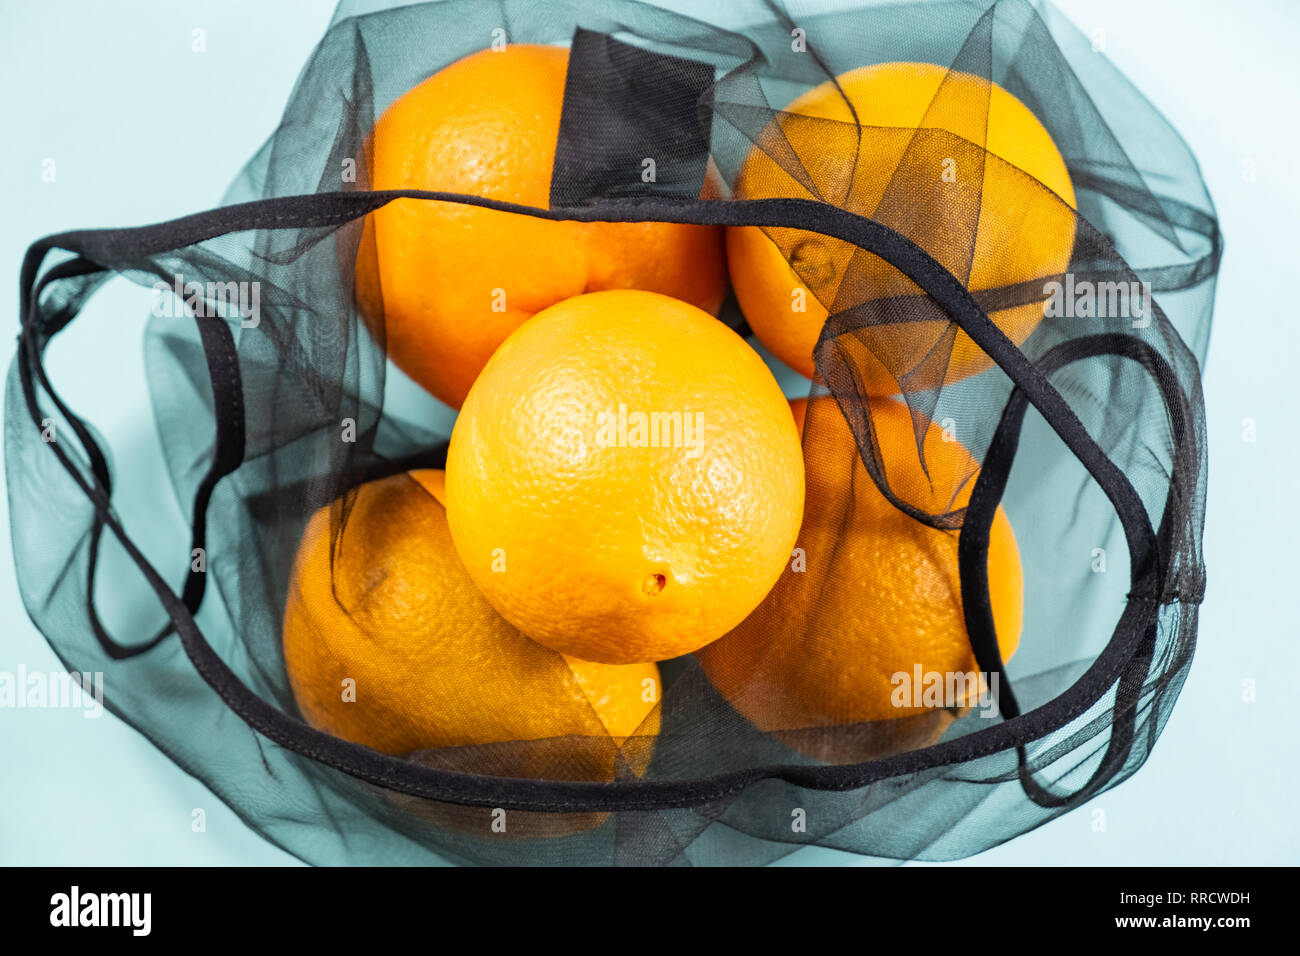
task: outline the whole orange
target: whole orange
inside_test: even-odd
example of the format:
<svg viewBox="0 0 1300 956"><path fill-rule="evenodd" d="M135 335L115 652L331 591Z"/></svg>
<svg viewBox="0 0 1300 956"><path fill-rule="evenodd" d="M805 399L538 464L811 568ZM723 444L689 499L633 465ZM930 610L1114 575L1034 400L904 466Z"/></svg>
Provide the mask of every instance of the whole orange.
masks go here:
<svg viewBox="0 0 1300 956"><path fill-rule="evenodd" d="M662 292L716 313L726 288L723 233L720 228L662 223L600 223L556 222L463 204L403 199L388 204L367 217L356 262L356 297L364 318L399 367L443 402L459 408L483 364L509 333L532 314L556 302L592 290L634 288ZM456 192L548 209L553 165L560 126L568 51L557 47L513 43L501 51L483 50L449 65L404 94L382 113L367 144L370 184L374 190L409 189Z"/></svg>
<svg viewBox="0 0 1300 956"><path fill-rule="evenodd" d="M477 753L475 765L456 769L516 777L610 780L620 759L643 773L659 723L659 672L653 663L619 667L568 659L529 640L503 620L479 594L456 555L446 523L442 471L417 471L364 484L347 501L346 523L335 525L344 507L320 509L307 524L294 565L283 621L284 661L298 707L312 727L393 755L419 755L422 762L446 765L446 754Z"/></svg>
<svg viewBox="0 0 1300 956"><path fill-rule="evenodd" d="M846 421L832 398L822 397L809 401L804 429L807 493L797 561L787 568L764 602L739 627L697 654L705 672L723 697L752 724L813 755L835 762L855 761L932 742L950 721L953 713L973 704L982 678L973 676L960 698L928 702L910 694L919 667L923 683L933 674L968 677L979 672L962 617L956 535L925 526L896 508L879 492L862 462ZM931 511L949 503L962 508L970 496L971 482L958 479L975 464L967 451L932 424L923 441L931 478L921 470L909 414L903 403L883 398L872 403L874 424L890 485L909 487L914 500L927 485L932 491ZM990 596L999 644L1004 660L1017 650L1022 620L1022 572L1014 534L1000 507L992 524L989 557ZM795 406L796 418L803 419L803 402Z"/></svg>
<svg viewBox="0 0 1300 956"><path fill-rule="evenodd" d="M1075 229L1075 196L1067 167L1049 133L1027 107L995 82L925 63L896 62L852 70L801 95L760 135L738 174L734 195L743 199L779 197L816 198L893 225L976 291L1032 282L1036 300L992 312L989 318L1019 345L1043 318L1045 296L1037 295L1047 278L1061 274L1071 260ZM914 297L891 305L888 322L858 330L873 355L861 371L869 394L888 395L955 382L990 367L991 361L962 330L953 331L948 318L920 297L920 289L889 263L846 242L801 230L736 226L727 232L728 263L738 300L754 333L779 359L810 378L816 377L813 350L829 312L893 297Z"/></svg>
<svg viewBox="0 0 1300 956"><path fill-rule="evenodd" d="M508 621L545 646L582 659L616 663L669 659L699 648L734 627L757 605L781 573L797 535L803 502L803 469L798 436L780 388L758 355L727 326L693 306L656 293L612 290L569 299L536 315L508 338L477 380L454 427L447 458L448 520L457 549L475 583Z"/></svg>

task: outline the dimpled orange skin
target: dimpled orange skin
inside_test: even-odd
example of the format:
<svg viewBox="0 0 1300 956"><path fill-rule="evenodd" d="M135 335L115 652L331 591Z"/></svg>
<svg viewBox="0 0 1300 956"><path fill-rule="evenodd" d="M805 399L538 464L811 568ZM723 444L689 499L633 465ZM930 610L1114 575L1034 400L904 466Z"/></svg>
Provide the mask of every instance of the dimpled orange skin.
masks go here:
<svg viewBox="0 0 1300 956"><path fill-rule="evenodd" d="M874 216L903 157L910 187L924 190L924 201L912 192L902 203L923 217L905 232L975 291L1052 277L1069 268L1075 233L1075 195L1066 166L1050 135L1027 107L996 83L930 64L890 63L851 70L837 78L862 124L860 144L849 106L830 82L810 90L785 108L748 156L738 176L734 195L744 199L783 197L820 198L862 215ZM726 231L729 270L739 303L757 337L782 361L809 378L815 378L813 352L831 303L818 300L763 228L734 226ZM841 305L894 296L917 295L920 290L892 266L841 241L799 230L771 229L816 274L818 290L827 300L842 294ZM920 365L946 330L944 322L914 322L868 332L875 349L888 357L888 367L903 375ZM964 332L957 330L943 381L947 385L989 368L992 363ZM1042 300L993 312L989 318L1019 345L1043 318ZM883 362L861 369L869 394L897 394L901 385ZM819 197L781 168L763 149L776 150L788 166L796 155L818 189ZM923 123L970 140L964 150L952 137L915 137L912 131ZM930 387L938 382L921 375L915 383L903 382L900 390ZM804 290L805 313L793 311L793 290ZM993 158L984 159L974 144L983 144ZM853 278L840 287L851 261ZM839 121L832 125L800 117Z"/></svg>
<svg viewBox="0 0 1300 956"><path fill-rule="evenodd" d="M458 559L445 522L443 471L416 471L361 485L331 555L331 507L316 512L305 530L293 570L283 623L284 658L294 696L304 717L313 727L384 752L403 755L436 749L564 737L611 738L610 746L557 747L553 742L509 750L489 772L519 777L609 780L615 773L616 749L635 734L638 739L623 756L643 773L651 750L638 741L653 738L659 727L659 672L654 664L617 667L567 659L534 643L503 621L480 595ZM355 680L355 701L343 701L344 679ZM421 758L444 765L444 751Z"/></svg>
<svg viewBox="0 0 1300 956"><path fill-rule="evenodd" d="M803 467L797 432L781 390L759 356L723 323L685 303L648 292L599 292L569 300L537 315L512 335L484 368L455 424L447 459L448 517L455 545L471 576L498 611L530 637L567 655L610 663L664 660L698 649L736 625L757 605L781 573L797 535L803 503ZM637 447L631 415L679 413L698 428L692 436L662 427L658 447ZM611 424L623 404L630 424L625 436Z"/></svg>
<svg viewBox="0 0 1300 956"><path fill-rule="evenodd" d="M970 673L978 670L965 628L960 597L956 535L924 526L895 508L877 489L857 455L851 432L832 397L819 397L808 404L813 423L804 424L804 400L791 404L801 428L813 428L817 439L806 446L807 501L798 545L806 555L805 571L786 570L763 604L740 626L696 655L710 680L731 705L758 728L768 732L840 727L872 721L907 721L908 728L887 741L893 751L931 744L951 719L951 710L894 705L892 676L900 672ZM883 398L873 402L874 421L890 481L909 488L912 499L939 512L949 503L965 506L971 489L969 455L957 442L943 442L942 430L932 424L925 437L926 457L935 478L930 502L917 497L928 485L917 461L910 417L903 403ZM1018 551L1009 521L999 507L991 529L989 568L992 607L1002 657L1008 660L1018 647L1023 611L1023 580ZM783 737L793 746L834 763L880 756L880 734L892 735L887 723L860 737L792 733ZM974 701L955 701L955 710Z"/></svg>
<svg viewBox="0 0 1300 956"><path fill-rule="evenodd" d="M557 222L461 204L405 199L387 204L366 219L356 263L356 296L361 312L397 366L441 400L459 408L475 377L506 336L534 313L554 303L588 291L635 287L669 294L716 314L726 290L724 240L721 228L663 223L597 223ZM548 208L569 51L556 47L512 43L501 52L484 50L451 64L403 95L382 114L367 145L371 188L447 191ZM641 177L640 166L628 176Z"/></svg>

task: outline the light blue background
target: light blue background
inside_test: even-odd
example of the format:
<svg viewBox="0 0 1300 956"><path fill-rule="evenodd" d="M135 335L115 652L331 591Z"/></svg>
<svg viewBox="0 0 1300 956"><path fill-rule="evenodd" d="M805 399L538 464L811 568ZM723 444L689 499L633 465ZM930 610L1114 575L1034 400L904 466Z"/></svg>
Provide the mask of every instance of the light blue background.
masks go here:
<svg viewBox="0 0 1300 956"><path fill-rule="evenodd" d="M1298 453L1294 390L1300 383L1296 353L1300 143L1296 124L1300 6L1291 0L1063 0L1058 5L1088 34L1104 30L1106 51L1180 130L1199 159L1227 239L1205 385L1211 462L1205 548L1210 580L1194 667L1163 738L1140 774L1091 805L966 862L990 864L1300 864L1300 750L1292 717L1300 650L1295 544ZM333 13L329 0L268 3L264 0L123 0L107 5L86 0L0 1L0 265L14 279L26 244L39 236L69 228L145 224L209 207L274 127L294 78ZM0 710L0 864L272 864L297 862L244 826L233 813L131 729L110 716L88 721L77 710ZM178 527L182 516L161 484L162 464L144 393L141 337L149 295L120 280L99 293L81 320L51 347L51 375L73 407L88 415L116 451L122 494L156 502L159 529ZM6 508L0 514L0 671L55 670L59 664L22 609L13 570ZM807 849L786 862L854 862L846 855ZM207 832L190 832L191 811L207 810ZM16 281L7 288L10 327L16 331ZM206 53L191 52L192 29L206 30ZM55 159L57 181L42 182L42 162ZM1242 701L1243 680L1256 681L1257 701ZM1256 442L1242 441L1243 419L1256 422ZM1242 173L1249 160L1257 173L1253 182Z"/></svg>

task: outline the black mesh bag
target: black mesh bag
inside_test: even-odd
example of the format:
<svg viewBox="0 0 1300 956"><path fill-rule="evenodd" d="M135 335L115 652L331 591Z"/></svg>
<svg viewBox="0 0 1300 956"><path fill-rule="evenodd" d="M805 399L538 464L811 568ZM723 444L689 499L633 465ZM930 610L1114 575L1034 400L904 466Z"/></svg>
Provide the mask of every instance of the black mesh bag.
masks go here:
<svg viewBox="0 0 1300 956"><path fill-rule="evenodd" d="M758 864L815 844L883 860L950 859L979 852L1067 812L1136 772L1156 742L1190 666L1204 584L1205 421L1200 381L1221 247L1217 219L1192 155L1159 113L1053 10L1017 0L856 3L817 15L756 3L732 30L630 0L464 0L406 5L346 0L298 80L281 123L217 208L153 226L68 232L35 242L21 266L21 343L7 382L5 449L16 562L26 609L69 671L105 673L105 705L203 782L266 838L312 864ZM612 734L593 721L511 739L421 741L419 714L452 714L465 688L417 678L386 704L413 717L414 734L374 746L315 719L286 663L286 609L301 599L294 558L311 527L323 542L326 618L307 644L340 640L331 627L379 627L378 643L414 636L367 622L394 569L357 541L379 509L400 529L424 526L441 506L415 474L444 467L454 414L397 374L393 290L377 274L376 214L387 206L490 211L522 223L677 223L728 231L781 254L767 264L732 252L733 289L718 317L754 344L759 313L740 273L752 268L826 319L808 346L803 455L825 486L808 496L800 542L808 567L787 572L744 623L752 668L714 667L714 647L661 663L639 726ZM520 137L520 163L553 146L548 202L425 188L381 189L374 124L408 91L465 57L525 43L568 50L556 143ZM172 487L192 528L156 568L132 540L152 515L119 511L109 448L45 373L46 348L112 275L158 290L145 345L153 412ZM975 685L891 718L855 708L869 692L832 664L894 613L876 583L912 575L852 545L870 496L944 555L953 587L939 613L957 616ZM1005 519L1017 530L1024 616L1016 654L1005 661L995 554ZM890 87L860 81L899 74L931 78L922 115L893 123ZM103 602L145 587L157 617L148 630L107 626ZM531 690L503 670L476 686L481 710L526 706ZM939 454L954 435L969 463ZM573 680L552 654L552 680ZM798 693L780 675L800 670Z"/></svg>

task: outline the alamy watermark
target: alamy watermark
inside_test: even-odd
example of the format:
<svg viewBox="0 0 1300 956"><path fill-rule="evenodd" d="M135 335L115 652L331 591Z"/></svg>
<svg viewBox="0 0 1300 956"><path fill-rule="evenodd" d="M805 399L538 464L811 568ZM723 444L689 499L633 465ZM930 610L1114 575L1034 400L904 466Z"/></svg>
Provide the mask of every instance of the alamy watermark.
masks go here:
<svg viewBox="0 0 1300 956"><path fill-rule="evenodd" d="M603 448L682 448L688 460L702 455L701 440L703 425L701 413L692 411L629 411L626 404L620 402L617 411L598 411L596 423L596 445Z"/></svg>
<svg viewBox="0 0 1300 956"><path fill-rule="evenodd" d="M155 282L152 288L156 295L151 311L155 317L172 318L184 316L232 318L238 315L242 328L256 328L260 322L261 281L187 282L181 274L175 274L171 285L161 281Z"/></svg>
<svg viewBox="0 0 1300 956"><path fill-rule="evenodd" d="M52 927L117 927L130 929L134 936L148 936L151 931L151 892L83 892L78 885L72 885L67 893L57 893L51 896L49 922Z"/></svg>
<svg viewBox="0 0 1300 956"><path fill-rule="evenodd" d="M1052 280L1045 284L1043 291L1048 297L1044 312L1047 318L1128 318L1135 329L1147 328L1151 323L1152 309L1151 283L1147 281L1117 282L1108 281L1102 282L1075 278L1074 274L1066 272L1063 282Z"/></svg>
<svg viewBox="0 0 1300 956"><path fill-rule="evenodd" d="M82 709L85 718L99 718L103 712L104 672L28 671L25 665L20 663L16 672L0 671L0 709L51 708Z"/></svg>
<svg viewBox="0 0 1300 956"><path fill-rule="evenodd" d="M978 671L963 672L924 671L918 662L911 671L896 671L891 677L891 704L898 708L924 708L928 709L974 707L980 717L996 717L1000 712L998 701L999 677L997 673L986 674Z"/></svg>

